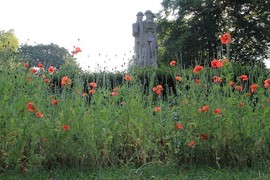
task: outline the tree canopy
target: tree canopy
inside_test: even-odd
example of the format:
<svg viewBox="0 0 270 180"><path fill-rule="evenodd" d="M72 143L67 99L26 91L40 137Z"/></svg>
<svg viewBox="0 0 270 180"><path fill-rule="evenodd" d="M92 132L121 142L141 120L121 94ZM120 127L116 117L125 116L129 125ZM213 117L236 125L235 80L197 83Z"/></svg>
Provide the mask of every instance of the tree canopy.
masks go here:
<svg viewBox="0 0 270 180"><path fill-rule="evenodd" d="M0 60L9 60L14 58L16 53L18 52L19 44L19 42L17 38L14 33L14 30L5 31L1 30L3 31L0 31Z"/></svg>
<svg viewBox="0 0 270 180"><path fill-rule="evenodd" d="M52 44L44 45L45 44L29 45L25 44L20 47L20 57L26 60L33 66L37 64L37 63L41 63L46 67L48 67L52 65L56 67L60 67L61 66L65 63L72 61L74 61L73 65L74 64L76 64L74 60L68 50L55 44L51 43Z"/></svg>
<svg viewBox="0 0 270 180"><path fill-rule="evenodd" d="M267 58L267 52L270 41L270 0L242 0L244 1L229 0L162 0L163 12L164 16L158 20L158 29L160 49L160 57L163 62L167 62L175 58L182 61L182 66L188 66L200 63L205 63L215 58L220 58L225 54L227 49L221 43L219 38L222 33L229 32L233 39L230 45L230 59L237 62L248 63L256 61L260 61ZM173 19L169 21L169 15L173 15Z"/></svg>

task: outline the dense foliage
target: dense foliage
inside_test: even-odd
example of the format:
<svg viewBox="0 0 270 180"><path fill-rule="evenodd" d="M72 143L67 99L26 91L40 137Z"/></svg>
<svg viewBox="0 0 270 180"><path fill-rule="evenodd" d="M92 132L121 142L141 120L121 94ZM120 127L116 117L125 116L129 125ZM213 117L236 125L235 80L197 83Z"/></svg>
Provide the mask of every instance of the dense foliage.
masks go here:
<svg viewBox="0 0 270 180"><path fill-rule="evenodd" d="M0 66L2 76L0 76L0 108L5 110L0 112L0 162L1 170L17 169L24 173L27 169L64 167L84 167L95 168L124 165L141 165L152 162L169 163L178 163L185 166L196 164L205 164L221 168L227 166L253 166L257 164L266 164L269 160L269 133L268 118L270 114L269 89L270 85L269 72L260 73L247 67L234 74L231 61L214 62L212 68L197 66L191 69L181 69L174 63L165 69L166 76L160 76L157 69L139 69L128 74L115 75L113 79L108 79L111 75L104 73L87 75L79 73L72 74L68 71L55 71L51 68L36 71L24 64L18 64L11 67L3 61ZM174 89L169 85L168 78L173 81ZM58 84L55 84L54 78L58 79Z"/></svg>
<svg viewBox="0 0 270 180"><path fill-rule="evenodd" d="M18 51L19 47L19 42L17 38L14 34L14 30L5 31L1 30L3 31L0 31L0 61L8 61L12 60L15 56L15 55Z"/></svg>
<svg viewBox="0 0 270 180"><path fill-rule="evenodd" d="M200 63L208 63L213 59L221 59L228 49L231 55L230 60L239 61L245 64L256 61L259 61L266 58L270 40L270 10L269 8L270 4L269 0L248 1L223 0L225 1L207 0L164 0L162 4L165 9L161 12L167 15L173 15L173 19L169 21L168 16L159 19L158 23L158 27L160 47L160 52L161 62L165 62L167 63L172 59L176 59L186 67ZM220 44L219 37L221 34L229 31L233 38L230 50Z"/></svg>
<svg viewBox="0 0 270 180"><path fill-rule="evenodd" d="M58 68L68 61L73 62L71 61L75 62L68 50L55 44L51 43L52 44L44 45L45 44L29 45L25 44L21 46L19 50L21 59L27 59L27 60L32 66L38 64L36 63L41 63L47 68L52 65L53 65Z"/></svg>

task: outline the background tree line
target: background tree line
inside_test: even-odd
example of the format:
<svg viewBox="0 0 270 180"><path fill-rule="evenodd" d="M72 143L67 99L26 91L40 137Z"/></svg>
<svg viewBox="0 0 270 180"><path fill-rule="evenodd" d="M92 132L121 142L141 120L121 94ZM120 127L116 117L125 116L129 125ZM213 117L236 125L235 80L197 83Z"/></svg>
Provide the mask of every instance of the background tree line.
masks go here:
<svg viewBox="0 0 270 180"><path fill-rule="evenodd" d="M244 0L240 1L234 0L163 0L162 4L163 8L160 12L160 17L157 21L158 25L159 54L160 64L164 63L168 64L171 59L177 59L184 68L199 63L206 63L215 58L222 58L228 49L220 44L219 36L225 32L229 32L232 36L233 40L230 46L230 60L245 64L254 64L254 62L263 64L262 60L267 58L270 41L270 4L269 0Z"/></svg>
<svg viewBox="0 0 270 180"><path fill-rule="evenodd" d="M46 70L49 66L53 66L59 69L60 67L66 69L74 70L76 71L81 70L71 54L68 50L53 43L49 44L39 44L33 45L23 44L19 45L19 41L15 35L13 30L6 31L2 30L0 33L0 61L20 61L26 63L26 62L30 64L30 66L35 66L39 63L43 64Z"/></svg>

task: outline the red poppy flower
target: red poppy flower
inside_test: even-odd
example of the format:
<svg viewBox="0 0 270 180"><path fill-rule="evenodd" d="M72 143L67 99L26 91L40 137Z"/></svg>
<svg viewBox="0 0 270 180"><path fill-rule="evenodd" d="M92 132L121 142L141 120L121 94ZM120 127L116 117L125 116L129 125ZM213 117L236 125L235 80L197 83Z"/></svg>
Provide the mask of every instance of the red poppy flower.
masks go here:
<svg viewBox="0 0 270 180"><path fill-rule="evenodd" d="M265 80L264 82L264 86L267 90L270 86L270 78L269 78Z"/></svg>
<svg viewBox="0 0 270 180"><path fill-rule="evenodd" d="M198 65L194 67L193 72L196 74L200 72L200 71L204 69L204 67L202 66Z"/></svg>
<svg viewBox="0 0 270 180"><path fill-rule="evenodd" d="M177 61L173 60L170 62L170 66L176 66L176 62Z"/></svg>
<svg viewBox="0 0 270 180"><path fill-rule="evenodd" d="M158 85L152 89L159 97L162 93L163 89L162 85Z"/></svg>
<svg viewBox="0 0 270 180"><path fill-rule="evenodd" d="M207 112L209 108L209 105L204 105L203 107L202 105L201 111L203 112Z"/></svg>
<svg viewBox="0 0 270 180"><path fill-rule="evenodd" d="M98 85L94 82L90 82L92 83L89 83L89 86L93 88L96 88L97 86Z"/></svg>
<svg viewBox="0 0 270 180"><path fill-rule="evenodd" d="M46 78L45 80L44 78L44 82L48 84L49 82L50 84L50 80Z"/></svg>
<svg viewBox="0 0 270 180"><path fill-rule="evenodd" d="M251 84L250 87L251 93L255 93L253 92L257 91L258 87L258 85L256 84Z"/></svg>
<svg viewBox="0 0 270 180"><path fill-rule="evenodd" d="M230 43L232 39L230 34L228 33L224 33L223 36L222 34L220 39L222 44L226 44Z"/></svg>
<svg viewBox="0 0 270 180"><path fill-rule="evenodd" d="M38 71L38 69L36 68L31 68L30 71L31 74L36 74Z"/></svg>
<svg viewBox="0 0 270 180"><path fill-rule="evenodd" d="M39 111L37 111L36 114L38 117L42 118L44 115Z"/></svg>
<svg viewBox="0 0 270 180"><path fill-rule="evenodd" d="M160 89L156 89L155 92L158 96L162 95L162 90Z"/></svg>
<svg viewBox="0 0 270 180"><path fill-rule="evenodd" d="M27 107L27 108L30 112L34 112L36 109L36 108L33 104L35 103L31 102L28 102Z"/></svg>
<svg viewBox="0 0 270 180"><path fill-rule="evenodd" d="M246 75L241 75L240 78L242 81L247 81L248 80L248 76Z"/></svg>
<svg viewBox="0 0 270 180"><path fill-rule="evenodd" d="M110 95L113 96L117 96L118 94L118 92L111 92Z"/></svg>
<svg viewBox="0 0 270 180"><path fill-rule="evenodd" d="M38 67L41 69L45 69L44 68L42 63L38 63L37 66Z"/></svg>
<svg viewBox="0 0 270 180"><path fill-rule="evenodd" d="M217 60L215 59L211 61L211 64L212 68L220 68L224 65L223 64L220 60Z"/></svg>
<svg viewBox="0 0 270 180"><path fill-rule="evenodd" d="M189 142L188 145L190 147L194 147L196 145L196 141L194 140L193 140Z"/></svg>
<svg viewBox="0 0 270 180"><path fill-rule="evenodd" d="M66 131L70 130L70 126L66 125L63 125L62 128Z"/></svg>
<svg viewBox="0 0 270 180"><path fill-rule="evenodd" d="M200 84L200 80L201 79L197 78L195 79L195 83L199 85Z"/></svg>
<svg viewBox="0 0 270 180"><path fill-rule="evenodd" d="M58 104L59 102L60 101L56 99L51 101L51 105L53 105L53 106Z"/></svg>
<svg viewBox="0 0 270 180"><path fill-rule="evenodd" d="M240 86L235 86L234 89L238 91L242 91L243 89L243 87L239 85Z"/></svg>
<svg viewBox="0 0 270 180"><path fill-rule="evenodd" d="M133 78L129 75L125 75L124 79L127 81L131 81L132 79Z"/></svg>
<svg viewBox="0 0 270 180"><path fill-rule="evenodd" d="M77 53L82 51L80 47L76 47L75 49Z"/></svg>
<svg viewBox="0 0 270 180"><path fill-rule="evenodd" d="M214 113L217 114L221 114L221 110L218 108L214 110Z"/></svg>
<svg viewBox="0 0 270 180"><path fill-rule="evenodd" d="M235 83L232 81L229 82L230 86L234 86Z"/></svg>
<svg viewBox="0 0 270 180"><path fill-rule="evenodd" d="M27 68L29 67L29 64L28 63L24 63L24 67Z"/></svg>
<svg viewBox="0 0 270 180"><path fill-rule="evenodd" d="M76 47L71 53L73 54L71 55L74 55L80 52L82 52L81 48L80 47Z"/></svg>
<svg viewBox="0 0 270 180"><path fill-rule="evenodd" d="M213 79L213 82L217 83L221 83L222 81L221 77L217 76L213 76L212 81Z"/></svg>
<svg viewBox="0 0 270 180"><path fill-rule="evenodd" d="M89 92L89 94L94 94L95 90L94 89L90 89Z"/></svg>
<svg viewBox="0 0 270 180"><path fill-rule="evenodd" d="M264 83L264 87L267 89L270 87L270 83Z"/></svg>
<svg viewBox="0 0 270 180"><path fill-rule="evenodd" d="M161 111L161 107L156 107L155 106L154 111L157 112Z"/></svg>
<svg viewBox="0 0 270 180"><path fill-rule="evenodd" d="M51 74L55 72L55 68L52 66L51 65L48 69L48 72Z"/></svg>
<svg viewBox="0 0 270 180"><path fill-rule="evenodd" d="M205 133L201 133L203 134L200 134L200 138L203 140L208 140L209 139L209 135Z"/></svg>
<svg viewBox="0 0 270 180"><path fill-rule="evenodd" d="M178 130L182 130L183 128L182 124L180 123L176 123L176 127Z"/></svg>
<svg viewBox="0 0 270 180"><path fill-rule="evenodd" d="M265 80L264 83L270 83L270 78L269 78Z"/></svg>
<svg viewBox="0 0 270 180"><path fill-rule="evenodd" d="M183 78L180 76L176 76L175 79L177 81L182 81Z"/></svg>
<svg viewBox="0 0 270 180"><path fill-rule="evenodd" d="M64 76L63 78L62 76L61 82L61 86L63 86L67 84L71 84L71 79L66 76Z"/></svg>

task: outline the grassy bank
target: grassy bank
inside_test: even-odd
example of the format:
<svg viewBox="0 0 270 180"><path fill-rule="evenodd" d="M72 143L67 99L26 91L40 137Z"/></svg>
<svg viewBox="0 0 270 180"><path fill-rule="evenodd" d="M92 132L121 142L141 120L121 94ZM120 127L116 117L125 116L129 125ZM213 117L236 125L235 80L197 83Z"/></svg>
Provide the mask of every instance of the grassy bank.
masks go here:
<svg viewBox="0 0 270 180"><path fill-rule="evenodd" d="M258 168L248 169L247 168L241 169L231 169L227 168L220 170L214 168L208 167L193 167L188 169L179 167L180 166L168 165L170 166L164 165L149 164L139 167L133 167L111 168L105 168L98 170L94 171L85 169L60 169L48 171L42 170L30 171L23 175L20 173L12 171L0 175L1 179L9 180L18 179L34 179L32 180L41 179L71 179L69 180L78 179L142 179L194 179L212 179L219 180L228 179L232 180L245 179L270 179L270 172L269 168L264 167L259 169Z"/></svg>

